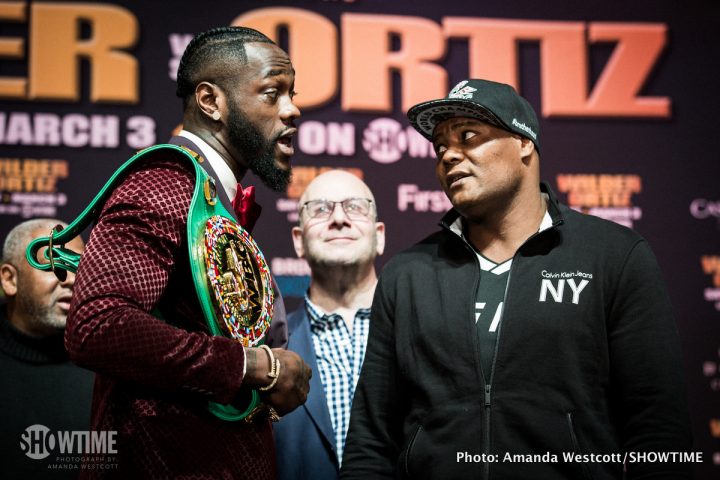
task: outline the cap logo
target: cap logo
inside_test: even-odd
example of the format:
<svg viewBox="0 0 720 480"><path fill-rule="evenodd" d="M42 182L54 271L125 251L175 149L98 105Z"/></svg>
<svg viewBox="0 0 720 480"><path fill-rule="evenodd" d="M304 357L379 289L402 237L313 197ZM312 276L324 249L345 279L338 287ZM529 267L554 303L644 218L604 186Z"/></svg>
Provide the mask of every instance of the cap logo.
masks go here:
<svg viewBox="0 0 720 480"><path fill-rule="evenodd" d="M465 85L469 82L465 80L459 83L452 89L448 95L448 98L457 99L470 99L473 97L473 93L478 89Z"/></svg>
<svg viewBox="0 0 720 480"><path fill-rule="evenodd" d="M518 122L516 118L513 118L512 123L512 125L524 131L530 135L534 140L537 140L537 135L532 129L532 128L523 123Z"/></svg>

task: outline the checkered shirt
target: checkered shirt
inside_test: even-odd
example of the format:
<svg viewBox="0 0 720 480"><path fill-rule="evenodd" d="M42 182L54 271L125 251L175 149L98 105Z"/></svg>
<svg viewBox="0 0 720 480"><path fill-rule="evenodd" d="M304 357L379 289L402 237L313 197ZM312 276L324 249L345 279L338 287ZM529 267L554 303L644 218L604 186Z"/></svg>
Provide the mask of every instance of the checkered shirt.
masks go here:
<svg viewBox="0 0 720 480"><path fill-rule="evenodd" d="M355 315L351 333L342 317L337 314L326 314L313 304L306 294L305 303L310 321L310 328L320 377L326 396L335 438L338 460L341 464L345 440L349 424L352 401L365 353L369 328L370 308L359 309Z"/></svg>

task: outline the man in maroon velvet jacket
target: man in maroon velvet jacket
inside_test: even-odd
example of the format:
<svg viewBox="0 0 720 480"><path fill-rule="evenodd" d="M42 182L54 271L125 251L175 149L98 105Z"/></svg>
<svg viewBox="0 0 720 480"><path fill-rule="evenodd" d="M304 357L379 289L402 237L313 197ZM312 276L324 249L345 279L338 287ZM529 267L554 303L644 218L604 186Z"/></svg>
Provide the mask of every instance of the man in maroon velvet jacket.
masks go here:
<svg viewBox="0 0 720 480"><path fill-rule="evenodd" d="M231 403L243 387L260 387L269 385L270 357L260 349L244 348L232 339L209 335L191 279L186 234L186 223L195 177L188 167L168 157L157 155L132 172L108 199L93 230L78 271L65 342L73 361L97 372L92 413L92 429L116 431L117 469L83 470L86 477L158 478L274 478L276 462L269 416L261 414L250 423L221 421L207 412L207 401ZM179 66L177 94L184 102L184 130L170 142L185 146L203 156L202 166L216 179L220 200L229 208L238 184L249 168L270 188L283 191L289 182L295 119L301 114L293 102L294 70L287 54L261 33L241 27L224 27L200 34L189 44ZM281 416L305 402L311 371L296 353L273 347L282 368L276 385L262 396ZM284 308L278 295L269 340L270 346L282 346L287 340ZM164 322L149 312L160 312Z"/></svg>

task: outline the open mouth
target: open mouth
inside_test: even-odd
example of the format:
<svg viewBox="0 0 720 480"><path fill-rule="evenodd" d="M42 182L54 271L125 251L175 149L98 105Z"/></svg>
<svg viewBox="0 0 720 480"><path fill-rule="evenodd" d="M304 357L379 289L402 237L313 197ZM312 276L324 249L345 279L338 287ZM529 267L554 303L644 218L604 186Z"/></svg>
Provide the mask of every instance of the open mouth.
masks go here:
<svg viewBox="0 0 720 480"><path fill-rule="evenodd" d="M62 296L56 300L56 304L65 312L68 312L70 308L71 300L71 296Z"/></svg>
<svg viewBox="0 0 720 480"><path fill-rule="evenodd" d="M464 179L470 176L470 174L463 172L455 172L457 173L452 173L447 176L447 183L449 188L451 188L456 185L457 185Z"/></svg>
<svg viewBox="0 0 720 480"><path fill-rule="evenodd" d="M292 156L294 153L293 138L297 130L294 128L286 130L277 140L276 143L280 152L284 155L288 157Z"/></svg>

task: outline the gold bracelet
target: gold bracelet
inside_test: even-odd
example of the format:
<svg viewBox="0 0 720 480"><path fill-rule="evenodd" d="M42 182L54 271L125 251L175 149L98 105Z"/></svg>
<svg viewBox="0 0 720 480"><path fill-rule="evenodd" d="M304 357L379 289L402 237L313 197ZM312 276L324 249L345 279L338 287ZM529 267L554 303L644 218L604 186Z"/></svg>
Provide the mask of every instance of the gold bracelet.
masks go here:
<svg viewBox="0 0 720 480"><path fill-rule="evenodd" d="M268 405L267 407L269 419L273 422L276 422L280 421L281 417L273 407Z"/></svg>
<svg viewBox="0 0 720 480"><path fill-rule="evenodd" d="M269 357L271 370L267 374L268 377L272 379L270 384L266 386L257 388L260 391L268 391L272 389L276 384L278 380L280 371L280 361L274 355L271 350L268 346L264 344L258 347L266 351Z"/></svg>

